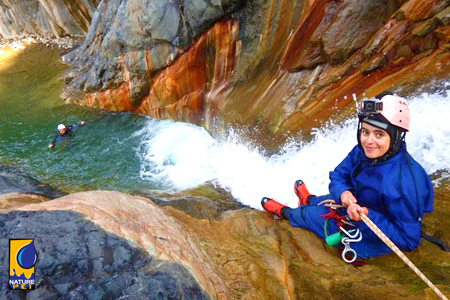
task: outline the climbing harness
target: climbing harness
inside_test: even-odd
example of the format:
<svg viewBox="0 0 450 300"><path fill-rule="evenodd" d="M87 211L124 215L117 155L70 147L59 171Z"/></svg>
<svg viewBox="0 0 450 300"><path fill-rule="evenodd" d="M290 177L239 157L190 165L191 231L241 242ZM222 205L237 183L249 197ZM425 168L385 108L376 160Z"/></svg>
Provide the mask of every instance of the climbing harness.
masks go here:
<svg viewBox="0 0 450 300"><path fill-rule="evenodd" d="M360 218L394 253L402 259L404 263L408 265L442 300L449 300L405 255L401 251L366 215L360 213ZM327 235L326 230L327 221L325 223L325 233L327 244L331 245L336 245L336 241L340 239L344 246L344 250L342 253L342 259L348 263L352 263L356 260L357 254L355 250L351 248L349 244L352 242L358 242L362 240L362 235L359 229L355 229L347 230L340 225L338 225L341 231L329 236ZM326 221L331 218L335 219L335 215L339 216L337 223L339 222L344 223L342 218L349 220L351 219L338 215L335 211L343 207L342 205L336 204L334 200L324 200L317 205L323 204L331 209L330 213L322 216L328 217ZM342 232L347 236L342 236ZM335 244L330 244L329 241L334 243ZM350 254L350 258L346 257ZM345 224L349 225L347 221Z"/></svg>
<svg viewBox="0 0 450 300"><path fill-rule="evenodd" d="M331 246L335 246L340 243L344 244L344 249L341 255L344 261L348 263L353 263L358 258L356 251L350 247L350 243L358 242L362 240L362 234L359 229L355 227L348 217L349 216L344 216L337 213L337 209L342 209L344 206L337 204L336 205L334 200L324 200L317 205L323 205L329 208L329 213L320 215L326 220L324 225L324 229L325 239L326 243ZM334 220L339 228L340 231L328 236L327 229L327 224L330 219ZM345 229L345 227L354 227L351 229Z"/></svg>

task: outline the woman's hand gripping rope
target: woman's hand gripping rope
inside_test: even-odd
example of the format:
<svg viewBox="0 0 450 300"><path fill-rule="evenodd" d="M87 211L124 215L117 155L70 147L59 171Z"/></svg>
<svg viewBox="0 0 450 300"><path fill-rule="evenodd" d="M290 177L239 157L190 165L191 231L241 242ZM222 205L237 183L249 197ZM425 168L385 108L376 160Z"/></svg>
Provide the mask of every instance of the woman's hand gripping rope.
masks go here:
<svg viewBox="0 0 450 300"><path fill-rule="evenodd" d="M357 204L357 200L351 192L347 190L342 193L340 197L341 202L343 207L347 209L347 213L350 218L351 219L355 221L361 221L361 219L359 215L361 213L367 215L368 213L368 209Z"/></svg>
<svg viewBox="0 0 450 300"><path fill-rule="evenodd" d="M352 203L347 208L347 213L351 220L356 221L361 221L361 219L360 215L362 214L367 216L368 214L368 209L365 207L361 207L360 205Z"/></svg>

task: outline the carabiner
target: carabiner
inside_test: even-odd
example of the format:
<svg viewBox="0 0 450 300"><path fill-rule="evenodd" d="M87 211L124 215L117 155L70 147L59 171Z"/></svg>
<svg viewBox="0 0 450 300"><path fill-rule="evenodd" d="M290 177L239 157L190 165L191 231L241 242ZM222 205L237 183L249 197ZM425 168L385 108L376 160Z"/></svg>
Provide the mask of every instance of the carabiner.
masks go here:
<svg viewBox="0 0 450 300"><path fill-rule="evenodd" d="M359 234L360 236L360 230L358 228L352 229L347 231L346 229L341 226L340 225L340 230L345 233L350 240L348 241L351 242L359 242L362 238L362 234L359 239L355 239ZM351 234L351 232L356 232L353 234ZM352 226L354 226L353 223Z"/></svg>
<svg viewBox="0 0 450 300"><path fill-rule="evenodd" d="M348 236L344 238L341 241L344 246L344 249L342 253L342 257L345 262L350 263L354 262L357 258L357 254L355 250L350 247L350 243L353 242L358 242L362 240L362 235L359 229L353 229L348 231L341 227L340 227L343 232ZM349 259L347 259L347 255L351 255ZM355 232L356 233L352 234L349 232L352 232L355 231Z"/></svg>
<svg viewBox="0 0 450 300"><path fill-rule="evenodd" d="M342 241L345 247L342 253L342 257L344 261L348 263L352 263L356 260L357 256L357 254L355 250L351 248L348 241L346 240L349 238L344 238ZM347 255L350 255L350 258L348 259L347 260ZM344 241L345 239L345 243Z"/></svg>

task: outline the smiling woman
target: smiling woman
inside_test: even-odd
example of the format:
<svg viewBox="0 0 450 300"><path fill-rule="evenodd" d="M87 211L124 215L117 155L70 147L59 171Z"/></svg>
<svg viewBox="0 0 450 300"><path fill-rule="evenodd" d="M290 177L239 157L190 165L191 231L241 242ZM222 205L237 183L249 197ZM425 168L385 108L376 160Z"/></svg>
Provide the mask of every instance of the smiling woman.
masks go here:
<svg viewBox="0 0 450 300"><path fill-rule="evenodd" d="M262 199L261 204L265 210L289 221L292 226L305 228L312 231L325 241L328 236L344 232L354 241L359 237L358 243L352 245L355 251L352 260L343 259L350 263L358 257L362 258L385 255L392 251L361 221L360 214L368 215L379 228L390 237L399 248L405 251L410 251L418 247L421 235L421 222L425 212L431 212L433 207L433 189L430 179L424 169L406 152L405 134L409 129L410 113L405 99L388 92L380 94L375 100L366 100L359 107L358 143L342 162L330 174L329 195L316 197L310 194L302 180L298 180L293 187L299 199L299 208L292 209L266 197ZM341 211L335 211L319 204L328 199L333 200L345 208ZM344 223L347 215L353 224ZM349 236L349 230L357 231ZM329 222L324 219L333 219Z"/></svg>
<svg viewBox="0 0 450 300"><path fill-rule="evenodd" d="M364 123L361 126L362 126L360 136L361 145L363 149L365 154L367 158L374 159L383 156L389 150L390 142L390 138L387 132L374 126Z"/></svg>
<svg viewBox="0 0 450 300"><path fill-rule="evenodd" d="M384 101L374 100L367 100L360 104L358 113L360 133L358 137L358 142L365 154L367 158L382 161L386 160L394 155L398 153L405 139L406 132L409 131L410 119L410 113L409 108L404 99L394 95L390 92L385 92L377 96Z"/></svg>

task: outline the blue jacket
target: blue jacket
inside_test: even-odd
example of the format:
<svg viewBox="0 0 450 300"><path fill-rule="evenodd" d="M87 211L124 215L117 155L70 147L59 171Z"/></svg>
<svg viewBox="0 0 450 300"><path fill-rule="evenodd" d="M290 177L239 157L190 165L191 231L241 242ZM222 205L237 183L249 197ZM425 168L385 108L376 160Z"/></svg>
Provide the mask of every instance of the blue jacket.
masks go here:
<svg viewBox="0 0 450 300"><path fill-rule="evenodd" d="M424 212L431 212L433 207L433 187L429 177L421 165L416 162L406 150L405 142L397 154L385 161L371 165L371 160L366 158L363 151L359 146L355 146L345 159L330 174L330 180L329 191L335 201L340 202L340 195L347 190L351 191L358 201L359 206L368 207L368 216L402 251L410 251L419 246L421 234L421 222ZM362 231L363 239L360 243L352 243L352 248L356 250L359 256L366 257L383 255L392 251L361 221L353 223Z"/></svg>

